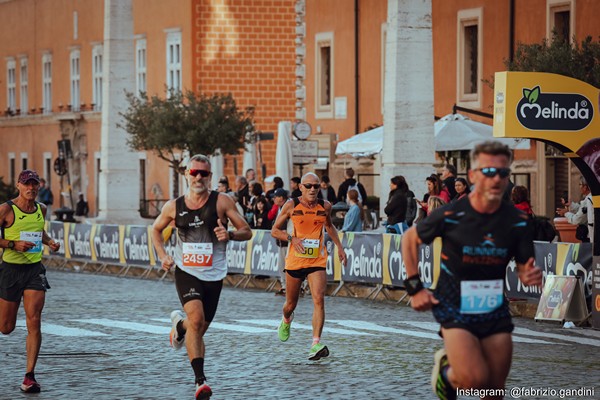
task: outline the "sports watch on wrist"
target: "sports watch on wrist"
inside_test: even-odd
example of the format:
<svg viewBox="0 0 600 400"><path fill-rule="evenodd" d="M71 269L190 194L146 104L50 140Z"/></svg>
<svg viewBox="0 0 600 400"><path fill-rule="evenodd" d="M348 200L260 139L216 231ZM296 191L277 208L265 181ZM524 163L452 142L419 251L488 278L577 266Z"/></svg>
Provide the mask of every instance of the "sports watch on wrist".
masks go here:
<svg viewBox="0 0 600 400"><path fill-rule="evenodd" d="M405 289L408 295L413 296L423 289L424 289L424 287L419 275L417 274L410 277L409 277L403 281Z"/></svg>
<svg viewBox="0 0 600 400"><path fill-rule="evenodd" d="M228 239L230 240L234 240L234 232L232 231L228 231Z"/></svg>
<svg viewBox="0 0 600 400"><path fill-rule="evenodd" d="M8 243L8 244L7 248L10 249L14 249L15 243L14 241L10 240Z"/></svg>
<svg viewBox="0 0 600 400"><path fill-rule="evenodd" d="M293 235L288 234L287 239L288 242L291 242L293 237L291 236Z"/></svg>

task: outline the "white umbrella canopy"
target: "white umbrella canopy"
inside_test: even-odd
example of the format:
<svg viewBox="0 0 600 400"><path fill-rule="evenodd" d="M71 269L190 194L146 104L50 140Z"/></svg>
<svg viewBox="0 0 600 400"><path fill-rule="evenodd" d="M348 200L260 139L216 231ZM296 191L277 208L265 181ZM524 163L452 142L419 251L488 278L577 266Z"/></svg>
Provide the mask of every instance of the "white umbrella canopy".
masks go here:
<svg viewBox="0 0 600 400"><path fill-rule="evenodd" d="M493 137L493 127L489 125L471 120L466 116L459 114L449 114L434 123L435 132L435 151L445 151L468 150L473 149L476 144L489 140L495 140L503 143L507 145L512 149L530 149L530 143L528 139L500 138Z"/></svg>
<svg viewBox="0 0 600 400"><path fill-rule="evenodd" d="M278 125L278 133L276 151L276 176L278 176L284 181L284 188L289 189L289 184L293 171L293 166L291 140L292 124L288 121L281 121Z"/></svg>
<svg viewBox="0 0 600 400"><path fill-rule="evenodd" d="M210 157L211 165L212 177L211 182L212 188L216 190L218 186L218 182L220 178L224 175L224 159L221 153L220 149L217 149L214 154Z"/></svg>
<svg viewBox="0 0 600 400"><path fill-rule="evenodd" d="M252 142L245 145L245 150L243 156L243 170L240 175L245 177L245 173L248 169L252 169L256 171L256 143Z"/></svg>
<svg viewBox="0 0 600 400"><path fill-rule="evenodd" d="M355 158L372 156L381 152L383 148L383 126L381 126L356 135L349 139L339 142L336 148L335 155L350 155Z"/></svg>

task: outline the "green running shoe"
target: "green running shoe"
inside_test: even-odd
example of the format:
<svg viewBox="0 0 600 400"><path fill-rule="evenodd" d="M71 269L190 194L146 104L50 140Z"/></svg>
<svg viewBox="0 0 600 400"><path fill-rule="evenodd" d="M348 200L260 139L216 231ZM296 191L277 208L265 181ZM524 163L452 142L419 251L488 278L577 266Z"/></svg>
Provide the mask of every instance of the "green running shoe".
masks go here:
<svg viewBox="0 0 600 400"><path fill-rule="evenodd" d="M281 322L278 329L278 336L280 340L280 341L284 342L288 340L290 335L291 323L293 319L294 314L292 313L291 319L289 323L286 323L283 317L282 318Z"/></svg>
<svg viewBox="0 0 600 400"><path fill-rule="evenodd" d="M456 391L452 386L442 375L442 370L449 365L445 349L443 348L435 353L434 359L435 363L433 369L431 379L431 384L434 392L440 400L457 400L457 395Z"/></svg>
<svg viewBox="0 0 600 400"><path fill-rule="evenodd" d="M328 347L320 343L316 343L318 344L313 345L310 350L308 359L314 361L316 361L329 356L329 352Z"/></svg>

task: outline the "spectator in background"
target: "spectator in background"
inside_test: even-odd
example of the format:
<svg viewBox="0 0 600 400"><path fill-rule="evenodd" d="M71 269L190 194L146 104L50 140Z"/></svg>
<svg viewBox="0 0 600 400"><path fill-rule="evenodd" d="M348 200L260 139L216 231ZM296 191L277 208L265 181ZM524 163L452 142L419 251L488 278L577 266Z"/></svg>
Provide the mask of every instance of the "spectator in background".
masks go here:
<svg viewBox="0 0 600 400"><path fill-rule="evenodd" d="M243 214L247 213L250 206L250 194L249 189L248 182L246 178L239 175L236 179L236 191L238 196L238 200L244 212Z"/></svg>
<svg viewBox="0 0 600 400"><path fill-rule="evenodd" d="M40 177L40 185L37 198L38 202L46 205L46 209L45 220L51 220L51 214L52 216L51 208L53 201L53 194L49 186L46 185L46 180Z"/></svg>
<svg viewBox="0 0 600 400"><path fill-rule="evenodd" d="M443 206L447 204L448 203L441 198L442 197L434 196L430 196L427 203L428 208L427 206L428 213L427 215L431 214L432 211Z"/></svg>
<svg viewBox="0 0 600 400"><path fill-rule="evenodd" d="M84 195L83 193L79 193L79 199L76 205L75 216L85 217L87 218L89 211L88 202L84 200Z"/></svg>
<svg viewBox="0 0 600 400"><path fill-rule="evenodd" d="M251 169L247 169L245 173L245 177L248 183L256 180L256 173L254 169L250 168Z"/></svg>
<svg viewBox="0 0 600 400"><path fill-rule="evenodd" d="M269 207L269 203L264 196L260 196L256 201L254 207L254 228L256 229L271 230L271 223L268 218Z"/></svg>
<svg viewBox="0 0 600 400"><path fill-rule="evenodd" d="M284 184L284 183L281 177L277 176L273 178L273 188L270 190L266 192L266 197L271 201L277 189L283 188Z"/></svg>
<svg viewBox="0 0 600 400"><path fill-rule="evenodd" d="M424 195L423 200L420 204L422 209L427 216L428 214L428 200L430 196L437 196L441 198L446 204L450 200L447 192L442 192L441 187L441 180L436 174L432 174L426 178L427 189L427 193Z"/></svg>
<svg viewBox="0 0 600 400"><path fill-rule="evenodd" d="M384 211L387 217L387 227L386 231L389 233L402 233L408 229L408 225L406 222L406 215L408 203L408 185L404 177L399 175L390 179L390 193Z"/></svg>
<svg viewBox="0 0 600 400"><path fill-rule="evenodd" d="M357 190L352 189L348 192L347 196L350 207L344 218L344 222L341 231L344 232L362 232L362 226L364 217L363 214L362 205L358 199L359 194Z"/></svg>
<svg viewBox="0 0 600 400"><path fill-rule="evenodd" d="M451 164L446 164L442 170L441 181L442 179L442 190L446 190L448 193L448 199L452 199L456 197L455 181L456 181L457 170L455 166Z"/></svg>
<svg viewBox="0 0 600 400"><path fill-rule="evenodd" d="M503 195L503 196L502 200L511 204L512 204L512 190L514 187L515 186L511 179L509 177L508 185Z"/></svg>
<svg viewBox="0 0 600 400"><path fill-rule="evenodd" d="M281 289L274 294L279 295L285 295L286 289L286 283L285 260L287 256L289 242L286 240L275 239L279 250L278 265L280 285ZM269 212L268 217L272 224L273 222L279 214L284 205L288 199L288 192L281 187L274 192L273 199L273 206ZM286 230L289 234L293 233L293 229L288 219Z"/></svg>
<svg viewBox="0 0 600 400"><path fill-rule="evenodd" d="M290 184L291 192L290 197L293 198L299 197L303 194L302 193L299 187L301 180L299 177L294 177L290 179Z"/></svg>
<svg viewBox="0 0 600 400"><path fill-rule="evenodd" d="M564 208L558 208L556 211L559 216L564 216L570 224L587 226L588 230L587 238L576 237L583 242L593 241L594 210L591 191L585 179L581 176L579 185L583 198L580 203L575 202L565 203Z"/></svg>
<svg viewBox="0 0 600 400"><path fill-rule="evenodd" d="M337 201L334 188L330 185L330 179L327 175L321 176L320 189L317 196L320 199L328 200L331 204L335 204Z"/></svg>
<svg viewBox="0 0 600 400"><path fill-rule="evenodd" d="M455 188L456 194L453 198L452 201L456 201L466 196L470 193L470 189L467 180L463 178L456 178L455 181Z"/></svg>
<svg viewBox="0 0 600 400"><path fill-rule="evenodd" d="M353 186L357 186L360 195L359 197L362 201L366 201L367 195L366 191L363 185L359 182L354 179L355 171L351 168L347 168L345 171L345 179L343 183L339 186L337 195L338 201L343 202L347 201L346 197L349 188Z"/></svg>
<svg viewBox="0 0 600 400"><path fill-rule="evenodd" d="M532 215L533 211L529 199L528 189L524 186L514 186L512 190L512 194L511 196L512 202L516 208L521 210L527 214Z"/></svg>
<svg viewBox="0 0 600 400"><path fill-rule="evenodd" d="M221 178L218 183L217 190L218 192L222 193L226 193L231 192L231 190L229 186L228 181Z"/></svg>

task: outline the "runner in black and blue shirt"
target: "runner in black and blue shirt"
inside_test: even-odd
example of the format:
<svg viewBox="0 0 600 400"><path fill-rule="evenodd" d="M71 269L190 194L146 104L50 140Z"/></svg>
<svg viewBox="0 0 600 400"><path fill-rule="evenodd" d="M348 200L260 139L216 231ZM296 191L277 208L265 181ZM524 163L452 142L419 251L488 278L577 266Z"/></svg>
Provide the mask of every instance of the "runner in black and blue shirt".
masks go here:
<svg viewBox="0 0 600 400"><path fill-rule="evenodd" d="M512 154L508 147L497 142L486 142L476 146L472 153L472 168L469 172L469 179L474 185L474 189L467 197L436 210L403 236L402 251L408 277L405 281L406 290L412 297L412 307L419 311L433 310L434 317L441 325L440 333L444 340L444 348L436 353L432 382L433 388L440 399L456 399L456 388L501 389L496 392L500 399L509 372L512 356L512 324L503 288L507 264L513 256L517 264L519 277L524 285L541 285L542 271L534 265L532 232L527 215L502 201L503 194L508 184ZM417 250L420 243L429 243L437 236L442 238L440 277L434 292L424 289L418 275Z"/></svg>

